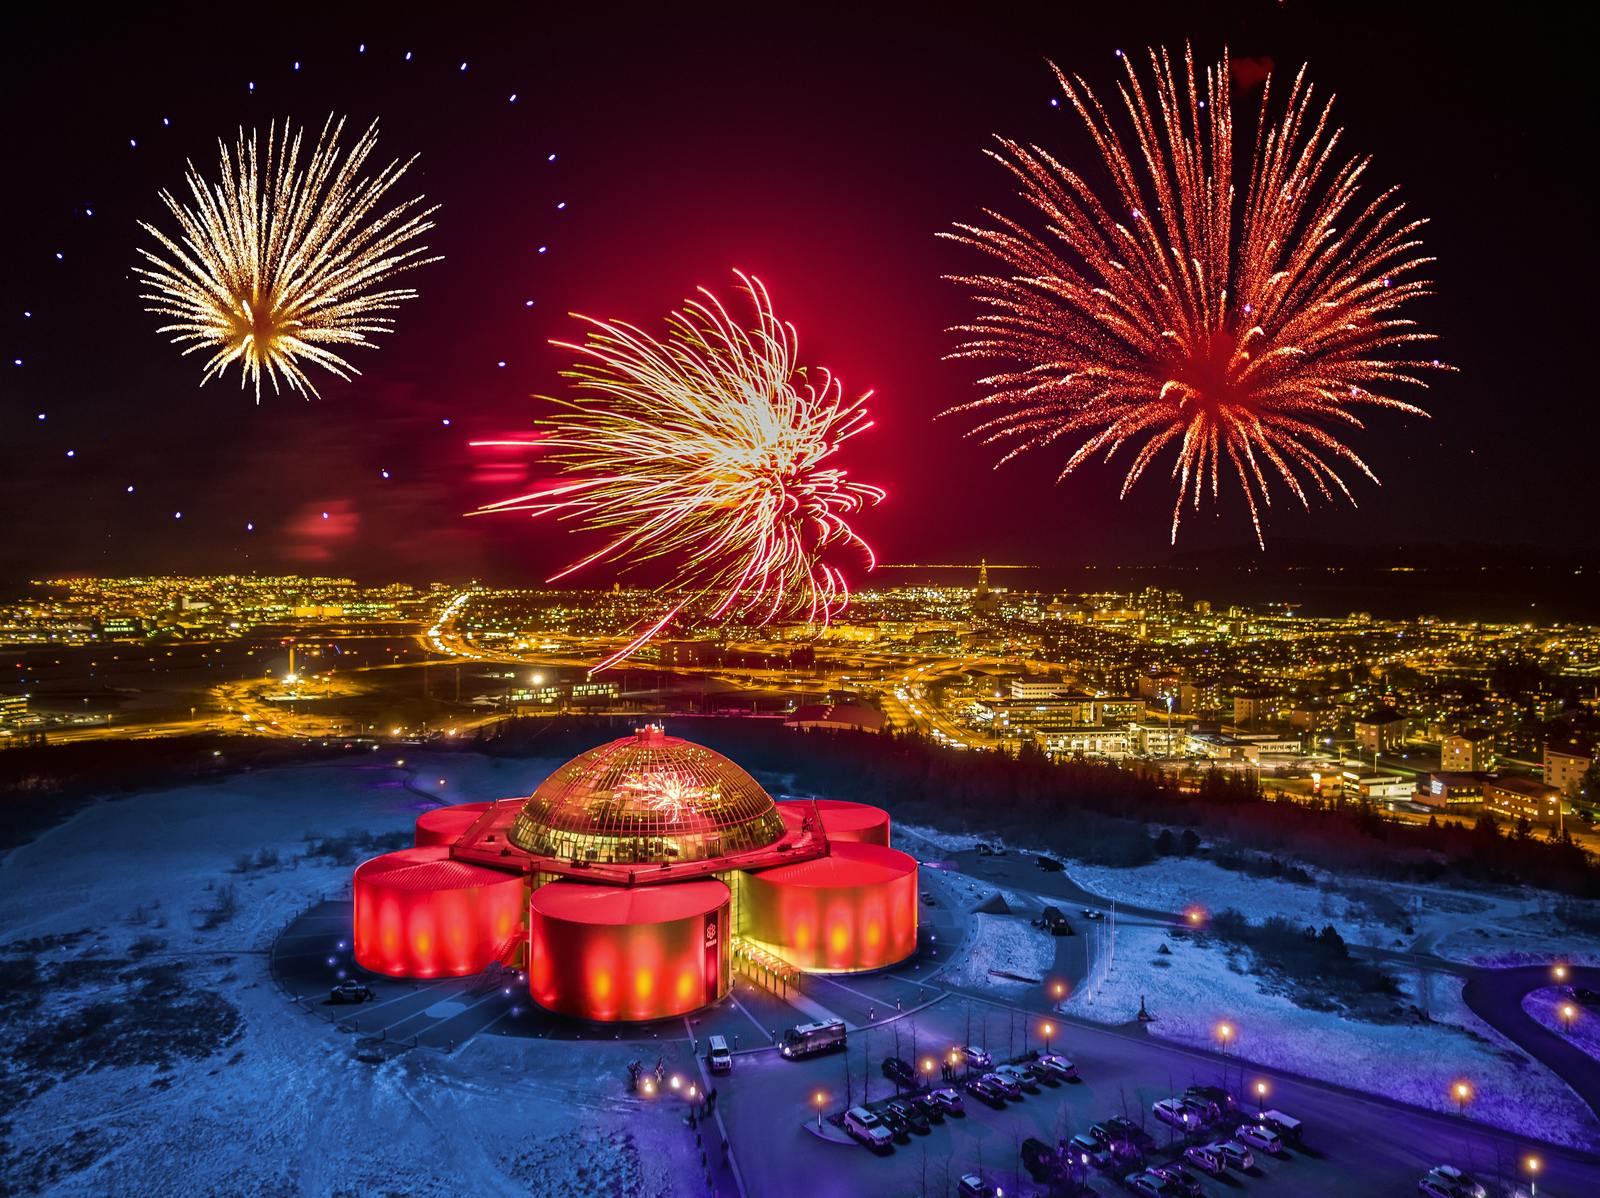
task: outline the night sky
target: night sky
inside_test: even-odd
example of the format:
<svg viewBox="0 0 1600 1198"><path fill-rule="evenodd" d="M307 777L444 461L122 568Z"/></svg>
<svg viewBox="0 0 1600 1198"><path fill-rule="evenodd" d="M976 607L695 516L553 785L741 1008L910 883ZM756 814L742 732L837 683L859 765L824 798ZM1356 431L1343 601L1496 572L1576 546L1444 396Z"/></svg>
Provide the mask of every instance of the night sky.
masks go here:
<svg viewBox="0 0 1600 1198"><path fill-rule="evenodd" d="M545 341L576 334L569 310L628 319L649 328L701 283L731 294L735 266L759 275L800 333L803 360L830 366L853 392L872 389L877 428L851 442L846 466L890 496L857 524L886 561L1154 562L1166 558L1171 489L1162 469L1119 503L1120 467L1088 467L1056 486L1060 457L1045 453L992 471L993 454L936 412L974 394L972 365L941 360L969 301L939 276L982 261L934 234L987 205L1018 213L1006 174L981 153L995 131L1039 142L1070 161L1089 162L1077 116L1053 107L1048 57L1108 90L1119 74L1114 51L1193 40L1199 55L1271 56L1282 69L1308 60L1317 86L1337 92L1349 150L1373 154L1373 183L1398 183L1411 210L1426 216L1439 293L1412 313L1441 335L1439 355L1462 369L1423 398L1431 422L1377 414L1355 443L1385 483L1356 486L1361 508L1273 509L1267 538L1356 544L1498 542L1595 549L1592 339L1594 258L1582 153L1592 136L1593 103L1573 58L1585 41L1534 5L1499 13L1493 24L1412 5L1056 4L1047 16L1003 5L967 6L957 21L914 8L899 16L808 15L808 6L714 12L672 5L635 20L598 4L573 15L453 20L443 5L417 23L376 15L286 20L286 10L204 8L194 19L154 12L11 28L5 57L0 260L0 581L61 572L256 571L346 572L362 577L535 582L576 556L564 530L519 515L463 520L461 512L514 492L527 466L468 447L469 439L526 431L566 358ZM446 259L403 277L420 291L376 350L354 350L355 383L313 371L322 399L241 392L237 372L199 388L199 357L181 358L143 310L132 273L140 219L166 224L156 192L181 186L186 157L215 174L216 139L284 115L318 127L330 112L382 122L378 157L422 155L397 192L442 203L429 244ZM1215 515L1185 518L1180 550L1254 544L1241 500L1227 495Z"/></svg>

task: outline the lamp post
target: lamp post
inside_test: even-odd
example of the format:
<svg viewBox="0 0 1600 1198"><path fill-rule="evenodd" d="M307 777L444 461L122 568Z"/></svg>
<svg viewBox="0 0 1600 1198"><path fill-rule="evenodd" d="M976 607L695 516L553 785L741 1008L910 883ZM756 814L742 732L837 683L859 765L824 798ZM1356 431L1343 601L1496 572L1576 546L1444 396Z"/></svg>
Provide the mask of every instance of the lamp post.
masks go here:
<svg viewBox="0 0 1600 1198"><path fill-rule="evenodd" d="M1258 1115L1264 1113L1264 1101L1268 1088L1267 1083L1262 1080L1258 1080L1254 1086L1255 1091L1258 1101Z"/></svg>
<svg viewBox="0 0 1600 1198"><path fill-rule="evenodd" d="M1554 966L1552 971L1554 979L1558 982L1563 982L1567 979L1568 971L1566 965L1562 964L1558 964Z"/></svg>
<svg viewBox="0 0 1600 1198"><path fill-rule="evenodd" d="M1051 1023L1045 1022L1042 1027L1043 1036L1045 1041L1045 1046L1047 1055L1051 1052L1051 1040L1054 1029Z"/></svg>
<svg viewBox="0 0 1600 1198"><path fill-rule="evenodd" d="M819 1132L822 1128L822 1117L823 1105L825 1101L825 1096L823 1092L817 1091L814 1096L814 1101L817 1111L817 1125Z"/></svg>
<svg viewBox="0 0 1600 1198"><path fill-rule="evenodd" d="M1565 1003L1558 1009L1564 1030L1570 1035L1572 1026L1577 1013L1576 1007L1571 1003Z"/></svg>
<svg viewBox="0 0 1600 1198"><path fill-rule="evenodd" d="M1223 1084L1226 1089L1228 1079L1227 1053L1229 1045L1234 1034L1234 1027L1226 1021L1218 1024L1216 1031L1221 1046L1220 1050L1223 1058Z"/></svg>
<svg viewBox="0 0 1600 1198"><path fill-rule="evenodd" d="M1537 1198L1537 1178L1542 1165L1540 1158L1531 1155L1524 1160L1524 1165L1530 1177L1530 1198Z"/></svg>
<svg viewBox="0 0 1600 1198"><path fill-rule="evenodd" d="M1065 986L1059 979L1052 984L1052 995L1054 1000L1055 1010L1059 1013L1060 1007L1064 994Z"/></svg>
<svg viewBox="0 0 1600 1198"><path fill-rule="evenodd" d="M1458 1105L1458 1112L1463 1114L1466 1105L1472 1096L1472 1086L1464 1080L1453 1084L1451 1092Z"/></svg>

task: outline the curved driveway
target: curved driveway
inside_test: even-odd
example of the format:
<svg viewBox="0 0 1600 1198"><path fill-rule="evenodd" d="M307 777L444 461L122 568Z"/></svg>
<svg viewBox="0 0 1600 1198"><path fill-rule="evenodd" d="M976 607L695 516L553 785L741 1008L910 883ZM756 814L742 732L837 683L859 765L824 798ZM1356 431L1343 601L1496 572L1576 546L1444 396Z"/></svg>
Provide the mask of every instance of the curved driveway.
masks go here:
<svg viewBox="0 0 1600 1198"><path fill-rule="evenodd" d="M1401 965L1456 975L1467 980L1462 998L1474 1014L1560 1077L1600 1118L1600 1064L1565 1038L1538 1023L1522 1009L1522 999L1528 992L1553 984L1550 964L1497 969L1472 965L1424 953L1351 944L1351 954ZM1072 908L1107 909L1107 900L1080 886L1065 873L1040 872L1033 855L1011 852L999 857L963 852L945 855L970 876L1007 883L1042 895L1058 897ZM1184 923L1182 915L1118 902L1117 912L1180 925ZM1569 967L1569 983L1600 990L1600 968Z"/></svg>

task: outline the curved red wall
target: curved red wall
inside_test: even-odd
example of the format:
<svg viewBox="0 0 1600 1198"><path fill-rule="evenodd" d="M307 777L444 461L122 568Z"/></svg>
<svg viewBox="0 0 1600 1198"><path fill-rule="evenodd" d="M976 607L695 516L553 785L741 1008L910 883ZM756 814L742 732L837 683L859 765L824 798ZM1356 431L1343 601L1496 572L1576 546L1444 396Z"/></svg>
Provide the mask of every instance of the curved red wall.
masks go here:
<svg viewBox="0 0 1600 1198"><path fill-rule="evenodd" d="M743 934L768 946L792 964L811 972L849 972L885 967L909 957L917 947L917 862L905 853L875 844L832 842L829 856L747 874L741 897Z"/></svg>
<svg viewBox="0 0 1600 1198"><path fill-rule="evenodd" d="M702 1008L727 994L731 979L728 955L730 896L727 886L713 878L628 888L555 880L533 893L529 905L528 983L532 998L548 1010L587 1019L605 1021L637 1021L680 1015Z"/></svg>
<svg viewBox="0 0 1600 1198"><path fill-rule="evenodd" d="M364 862L355 870L353 943L356 962L368 970L393 976L422 978L475 974L494 962L521 926L524 887L522 877L451 859L447 848L431 846L400 850Z"/></svg>
<svg viewBox="0 0 1600 1198"><path fill-rule="evenodd" d="M886 811L869 805L839 800L820 799L816 800L787 800L776 805L787 829L798 830L805 818L814 814L820 816L824 832L829 841L862 842L888 847L890 843L890 817Z"/></svg>
<svg viewBox="0 0 1600 1198"><path fill-rule="evenodd" d="M416 820L414 844L418 847L437 845L449 846L454 844L483 813L492 807L493 803L464 803L434 809L423 813Z"/></svg>

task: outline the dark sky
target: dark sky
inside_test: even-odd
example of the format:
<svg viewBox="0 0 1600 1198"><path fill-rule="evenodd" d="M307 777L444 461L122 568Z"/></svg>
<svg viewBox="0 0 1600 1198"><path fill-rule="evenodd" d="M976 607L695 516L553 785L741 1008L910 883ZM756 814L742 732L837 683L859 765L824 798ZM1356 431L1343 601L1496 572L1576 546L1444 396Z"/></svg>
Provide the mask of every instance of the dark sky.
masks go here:
<svg viewBox="0 0 1600 1198"><path fill-rule="evenodd" d="M1374 155L1373 180L1400 184L1411 209L1427 216L1439 294L1416 311L1461 373L1436 385L1430 422L1376 416L1356 443L1385 483L1357 487L1360 509L1274 510L1268 539L1367 543L1523 542L1594 549L1593 276L1588 194L1580 185L1595 109L1574 56L1588 41L1535 4L1480 22L1455 7L1289 3L966 6L951 20L915 6L899 14L810 16L806 5L714 12L668 5L635 20L609 5L567 6L588 15L454 19L439 5L421 22L344 14L296 25L249 6L13 27L4 51L0 271L0 579L60 572L324 569L369 577L539 579L576 556L568 533L516 515L463 521L460 512L513 491L523 469L466 448L468 439L526 430L563 359L545 340L574 334L571 309L655 325L700 283L731 292L733 266L759 274L800 332L803 359L832 367L852 390L872 389L877 428L851 443L852 474L887 486L890 500L859 523L886 561L1142 561L1166 557L1170 491L1163 471L1118 502L1118 468L1087 468L1057 487L1050 455L991 470L992 454L935 413L973 393L971 366L941 360L968 302L940 273L973 268L974 257L934 233L990 204L1017 211L1006 177L981 151L998 130L1087 163L1076 117L1052 107L1048 57L1107 89L1116 77L1115 49L1193 40L1200 54L1270 55L1282 68L1308 60L1317 85L1337 92L1348 147ZM233 379L198 388L199 367L158 336L130 274L139 219L159 220L158 188L180 186L186 156L214 171L216 138L281 115L319 125L329 111L381 122L380 155L423 155L409 180L443 205L430 243L447 258L409 276L421 292L376 351L356 351L357 382L317 375L321 401L266 394L258 407ZM1250 542L1241 503L1185 523L1182 550Z"/></svg>

